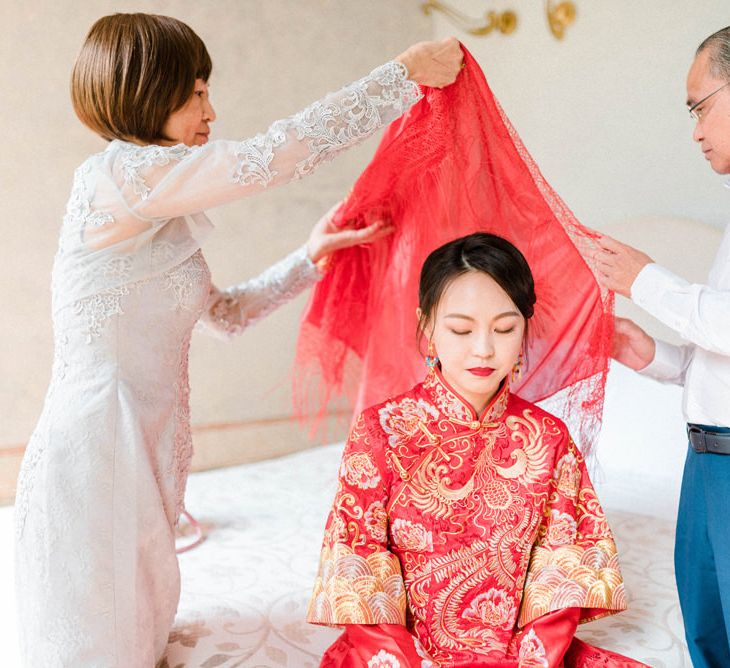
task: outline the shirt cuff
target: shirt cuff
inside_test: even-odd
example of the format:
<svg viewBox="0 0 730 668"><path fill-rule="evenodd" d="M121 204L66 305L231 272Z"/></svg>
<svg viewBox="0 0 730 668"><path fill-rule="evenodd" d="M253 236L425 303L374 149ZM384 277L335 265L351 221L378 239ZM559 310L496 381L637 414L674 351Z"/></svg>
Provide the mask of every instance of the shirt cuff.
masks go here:
<svg viewBox="0 0 730 668"><path fill-rule="evenodd" d="M681 349L664 341L655 339L655 354L653 360L646 366L642 369L638 370L638 374L663 382L680 379L683 372L683 361Z"/></svg>
<svg viewBox="0 0 730 668"><path fill-rule="evenodd" d="M630 294L631 300L638 305L643 307L650 301L656 286L660 279L658 272L660 266L655 263L651 263L644 266L640 271L630 288Z"/></svg>
<svg viewBox="0 0 730 668"><path fill-rule="evenodd" d="M677 303L676 299L667 299L673 293L679 293L687 288L688 283L667 269L655 263L651 263L645 266L639 273L631 287L631 298L633 302L671 328L676 331L681 332L686 324L686 319L682 312L684 305Z"/></svg>

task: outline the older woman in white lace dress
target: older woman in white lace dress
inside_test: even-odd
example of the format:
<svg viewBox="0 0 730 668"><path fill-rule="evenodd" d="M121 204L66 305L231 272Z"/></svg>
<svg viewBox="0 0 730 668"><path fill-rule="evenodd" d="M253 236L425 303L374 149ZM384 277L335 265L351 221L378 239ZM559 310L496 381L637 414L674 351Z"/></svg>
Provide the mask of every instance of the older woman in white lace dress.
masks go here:
<svg viewBox="0 0 730 668"><path fill-rule="evenodd" d="M359 232L331 230L326 217L316 225L307 244L252 281L221 291L212 286L200 245L212 228L203 210L303 176L403 113L421 96L418 84L442 86L454 81L462 56L456 40L419 43L365 77L244 141L208 141L210 123L216 119L206 87L212 64L202 41L188 26L172 18L139 14L118 14L100 19L90 31L71 76L75 112L85 124L110 142L106 150L87 159L77 170L61 232L52 280L55 351L52 378L40 420L29 444L19 480L16 504L19 622L23 659L32 668L145 668L161 659L179 599L179 574L173 532L180 511L191 454L188 396L188 349L192 328L198 320L220 333L235 334L317 280L316 262L338 248L375 239L389 231L378 225Z"/></svg>

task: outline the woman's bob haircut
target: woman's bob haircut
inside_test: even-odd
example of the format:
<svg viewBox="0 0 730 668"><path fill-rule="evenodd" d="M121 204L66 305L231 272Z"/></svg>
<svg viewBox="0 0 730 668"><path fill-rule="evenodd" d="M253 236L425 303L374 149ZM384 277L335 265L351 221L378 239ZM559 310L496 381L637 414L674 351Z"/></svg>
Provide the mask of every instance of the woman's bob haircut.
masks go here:
<svg viewBox="0 0 730 668"><path fill-rule="evenodd" d="M163 127L170 114L182 107L193 93L196 79L208 80L213 64L203 42L190 27L175 18L141 13L118 13L98 19L90 30L75 63L71 77L71 96L75 112L83 123L106 140L118 139L146 144L170 139L163 135Z"/></svg>

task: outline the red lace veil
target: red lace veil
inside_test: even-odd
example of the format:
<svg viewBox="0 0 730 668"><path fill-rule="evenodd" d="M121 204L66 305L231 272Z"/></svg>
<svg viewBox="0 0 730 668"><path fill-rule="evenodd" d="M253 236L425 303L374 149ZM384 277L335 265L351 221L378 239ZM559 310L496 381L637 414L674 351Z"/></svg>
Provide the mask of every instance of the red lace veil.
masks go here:
<svg viewBox="0 0 730 668"><path fill-rule="evenodd" d="M488 231L510 240L524 253L535 278L537 300L535 314L530 323L526 371L510 389L531 402L546 401L546 408L566 421L585 453L598 436L613 328L613 296L598 286L591 268L595 234L581 225L541 175L489 88L478 64L465 49L465 66L456 83L443 89L425 89L425 97L404 116L388 127L375 155L336 214L335 224L363 226L379 219L391 219L397 229L390 237L369 247L357 247L337 252L328 273L314 290L302 320L296 358L295 397L300 413L321 414L332 397L345 394L357 411L406 390L424 378L425 367L415 334L419 270L428 253L449 240L477 231Z"/></svg>

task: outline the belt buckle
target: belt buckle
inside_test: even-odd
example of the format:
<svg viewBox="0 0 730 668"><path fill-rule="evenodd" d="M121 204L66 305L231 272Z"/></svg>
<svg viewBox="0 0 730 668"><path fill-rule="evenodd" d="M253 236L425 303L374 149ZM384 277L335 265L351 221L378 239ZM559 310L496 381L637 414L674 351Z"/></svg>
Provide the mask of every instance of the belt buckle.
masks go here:
<svg viewBox="0 0 730 668"><path fill-rule="evenodd" d="M705 431L693 425L688 425L687 430L688 437L696 453L704 453L708 452L705 436L706 436Z"/></svg>

